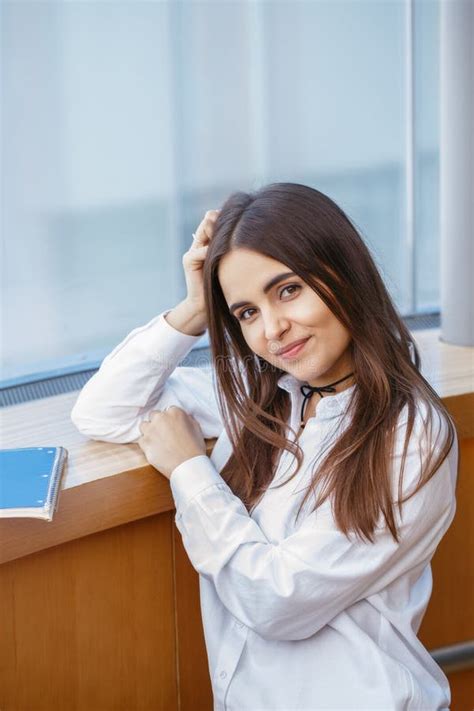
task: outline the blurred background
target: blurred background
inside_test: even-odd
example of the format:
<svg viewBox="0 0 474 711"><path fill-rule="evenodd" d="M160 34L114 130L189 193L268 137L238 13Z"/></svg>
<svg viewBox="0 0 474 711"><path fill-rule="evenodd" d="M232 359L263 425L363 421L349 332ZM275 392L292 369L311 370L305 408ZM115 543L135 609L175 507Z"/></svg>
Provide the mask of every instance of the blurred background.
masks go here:
<svg viewBox="0 0 474 711"><path fill-rule="evenodd" d="M205 211L219 206L231 191L254 189L273 181L301 182L321 190L337 201L359 228L402 315L438 313L440 244L438 208L439 156L439 3L434 0L415 0L410 18L402 0L154 1L21 1L1 3L2 156L1 163L3 240L1 386L11 386L59 374L97 368L104 356L130 331L186 296L181 260ZM207 345L206 333L197 346Z"/></svg>

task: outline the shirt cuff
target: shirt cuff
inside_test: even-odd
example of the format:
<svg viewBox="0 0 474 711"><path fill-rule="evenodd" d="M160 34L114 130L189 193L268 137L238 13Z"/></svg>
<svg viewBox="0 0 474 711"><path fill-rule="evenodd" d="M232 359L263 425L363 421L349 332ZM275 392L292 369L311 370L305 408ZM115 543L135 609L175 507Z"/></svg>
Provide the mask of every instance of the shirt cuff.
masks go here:
<svg viewBox="0 0 474 711"><path fill-rule="evenodd" d="M149 323L152 324L151 333L150 350L153 354L154 360L163 363L163 361L172 360L178 362L187 355L193 346L202 338L204 334L198 335L192 335L186 334L176 329L169 324L165 317L171 310L164 311ZM159 338L156 338L156 333L159 333Z"/></svg>
<svg viewBox="0 0 474 711"><path fill-rule="evenodd" d="M217 471L207 455L198 455L183 462L172 471L170 477L170 485L176 508L176 510L184 510L191 500L202 491L210 486L217 485L223 485L228 488L227 484Z"/></svg>

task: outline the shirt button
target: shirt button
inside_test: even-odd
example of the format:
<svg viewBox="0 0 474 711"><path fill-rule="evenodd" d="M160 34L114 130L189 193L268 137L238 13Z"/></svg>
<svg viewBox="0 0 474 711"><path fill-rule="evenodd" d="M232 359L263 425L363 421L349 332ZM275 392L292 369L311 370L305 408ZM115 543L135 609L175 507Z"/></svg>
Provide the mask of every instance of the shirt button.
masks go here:
<svg viewBox="0 0 474 711"><path fill-rule="evenodd" d="M226 671L221 671L219 676L221 677L219 678L225 679L227 675Z"/></svg>
<svg viewBox="0 0 474 711"><path fill-rule="evenodd" d="M238 621L235 622L237 623L235 623L237 627L242 628L244 626L242 622Z"/></svg>

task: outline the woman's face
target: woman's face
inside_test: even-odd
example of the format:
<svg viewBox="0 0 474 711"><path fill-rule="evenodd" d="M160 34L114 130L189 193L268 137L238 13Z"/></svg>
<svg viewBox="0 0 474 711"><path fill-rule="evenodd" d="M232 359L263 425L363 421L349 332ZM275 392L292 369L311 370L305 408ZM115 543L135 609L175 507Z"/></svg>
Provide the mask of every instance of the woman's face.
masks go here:
<svg viewBox="0 0 474 711"><path fill-rule="evenodd" d="M353 372L349 348L351 337L349 332L334 315L318 295L298 276L293 274L285 264L251 250L239 248L228 253L222 258L218 268L218 278L229 309L238 320L243 336L251 350L265 360L313 386L324 386ZM308 339L296 353L278 354L279 350L301 339ZM337 387L338 391L350 386L354 379L349 379ZM285 274L285 278L275 278Z"/></svg>

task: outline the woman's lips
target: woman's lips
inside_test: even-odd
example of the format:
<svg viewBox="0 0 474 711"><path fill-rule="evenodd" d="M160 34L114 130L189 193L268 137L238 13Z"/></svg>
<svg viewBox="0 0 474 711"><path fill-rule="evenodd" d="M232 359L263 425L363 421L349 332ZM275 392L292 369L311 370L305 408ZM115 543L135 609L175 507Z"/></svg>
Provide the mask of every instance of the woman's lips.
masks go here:
<svg viewBox="0 0 474 711"><path fill-rule="evenodd" d="M285 352L280 355L281 358L286 359L291 359L296 357L305 346L308 341L311 338L309 337L305 341L296 346L290 350Z"/></svg>

